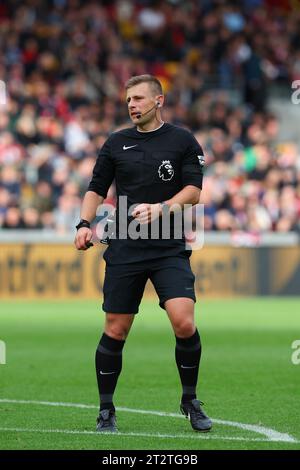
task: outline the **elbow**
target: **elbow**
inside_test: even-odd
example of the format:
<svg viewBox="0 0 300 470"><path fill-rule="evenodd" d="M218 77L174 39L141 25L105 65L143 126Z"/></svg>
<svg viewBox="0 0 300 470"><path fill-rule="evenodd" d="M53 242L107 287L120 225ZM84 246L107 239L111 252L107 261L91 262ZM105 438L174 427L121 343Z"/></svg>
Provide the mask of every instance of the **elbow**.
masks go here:
<svg viewBox="0 0 300 470"><path fill-rule="evenodd" d="M193 200L192 205L195 205L199 203L200 196L200 192Z"/></svg>
<svg viewBox="0 0 300 470"><path fill-rule="evenodd" d="M199 188L195 188L192 195L191 200L191 204L194 205L198 204L200 200L201 190Z"/></svg>

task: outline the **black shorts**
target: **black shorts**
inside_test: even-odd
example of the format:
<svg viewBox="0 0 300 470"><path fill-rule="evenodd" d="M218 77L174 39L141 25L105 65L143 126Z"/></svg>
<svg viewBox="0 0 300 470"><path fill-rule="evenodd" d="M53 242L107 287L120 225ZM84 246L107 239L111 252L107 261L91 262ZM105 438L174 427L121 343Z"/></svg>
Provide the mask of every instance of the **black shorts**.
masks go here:
<svg viewBox="0 0 300 470"><path fill-rule="evenodd" d="M196 301L194 286L195 277L191 269L189 259L183 256L172 256L157 259L118 265L107 265L103 289L104 299L103 306L103 310L108 313L115 313L134 314L138 313L140 303L143 295L146 282L150 279L158 295L160 308L164 308L164 303L169 299L181 297L191 298L195 303Z"/></svg>

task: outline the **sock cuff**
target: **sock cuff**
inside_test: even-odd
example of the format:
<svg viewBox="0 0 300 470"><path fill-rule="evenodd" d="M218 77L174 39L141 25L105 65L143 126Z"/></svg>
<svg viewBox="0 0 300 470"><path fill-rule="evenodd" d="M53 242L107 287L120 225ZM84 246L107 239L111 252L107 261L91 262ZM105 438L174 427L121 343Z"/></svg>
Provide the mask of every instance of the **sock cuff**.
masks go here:
<svg viewBox="0 0 300 470"><path fill-rule="evenodd" d="M107 350L114 352L121 352L124 346L125 342L125 340L117 340L103 333L99 343L99 346L101 346Z"/></svg>
<svg viewBox="0 0 300 470"><path fill-rule="evenodd" d="M196 350L201 348L201 342L199 333L196 327L196 330L194 334L190 337L186 338L180 338L176 336L175 335L176 341L176 346L178 349L187 350Z"/></svg>

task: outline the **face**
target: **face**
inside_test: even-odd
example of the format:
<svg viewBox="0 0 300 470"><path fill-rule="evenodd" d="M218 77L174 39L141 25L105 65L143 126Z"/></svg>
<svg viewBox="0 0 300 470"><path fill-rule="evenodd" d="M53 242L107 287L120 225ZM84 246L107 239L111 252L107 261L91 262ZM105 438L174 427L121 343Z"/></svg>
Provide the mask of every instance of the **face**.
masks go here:
<svg viewBox="0 0 300 470"><path fill-rule="evenodd" d="M154 119L156 112L155 104L158 99L161 95L155 95L149 83L141 83L128 89L126 95L126 99L128 107L129 116L134 124L144 124ZM143 115L139 118L136 117L139 113Z"/></svg>

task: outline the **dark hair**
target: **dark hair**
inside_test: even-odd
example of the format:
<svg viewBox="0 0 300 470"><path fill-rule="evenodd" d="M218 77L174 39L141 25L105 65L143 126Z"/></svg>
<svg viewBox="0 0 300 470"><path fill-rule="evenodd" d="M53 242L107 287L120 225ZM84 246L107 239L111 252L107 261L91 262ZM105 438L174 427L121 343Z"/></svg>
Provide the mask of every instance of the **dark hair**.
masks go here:
<svg viewBox="0 0 300 470"><path fill-rule="evenodd" d="M149 83L150 86L155 94L163 94L162 86L160 82L155 76L148 74L144 74L142 75L134 76L129 79L125 84L125 89L127 90L132 87L141 83Z"/></svg>

